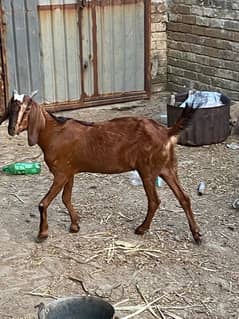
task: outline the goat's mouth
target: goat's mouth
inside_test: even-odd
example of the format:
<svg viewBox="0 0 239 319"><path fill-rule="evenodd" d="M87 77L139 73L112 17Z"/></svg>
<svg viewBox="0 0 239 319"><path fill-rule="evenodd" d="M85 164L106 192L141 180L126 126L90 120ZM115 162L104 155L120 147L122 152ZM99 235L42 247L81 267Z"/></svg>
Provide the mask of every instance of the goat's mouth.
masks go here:
<svg viewBox="0 0 239 319"><path fill-rule="evenodd" d="M14 127L10 127L9 129L8 127L8 132L10 136L12 136L19 135L23 130L24 132L24 128L20 127L16 128Z"/></svg>

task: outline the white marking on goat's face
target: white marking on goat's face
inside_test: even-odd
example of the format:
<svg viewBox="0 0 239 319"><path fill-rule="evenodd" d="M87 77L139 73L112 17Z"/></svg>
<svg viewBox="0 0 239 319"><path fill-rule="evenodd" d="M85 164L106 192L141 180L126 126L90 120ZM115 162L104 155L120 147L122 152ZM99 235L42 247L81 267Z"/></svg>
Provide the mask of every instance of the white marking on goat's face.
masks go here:
<svg viewBox="0 0 239 319"><path fill-rule="evenodd" d="M14 93L14 100L16 101L20 101L18 102L23 103L24 95L24 94L19 95L18 93Z"/></svg>
<svg viewBox="0 0 239 319"><path fill-rule="evenodd" d="M22 121L23 117L27 107L27 104L24 103L20 105L20 109L18 113L17 121L16 126L16 133L19 134L20 132L20 125Z"/></svg>
<svg viewBox="0 0 239 319"><path fill-rule="evenodd" d="M18 134L23 131L27 128L27 118L28 108L30 111L30 105L31 100L28 96L24 94L20 94L19 95L17 91L14 91L11 99L9 103L9 118L8 131L11 136L13 136L16 134Z"/></svg>

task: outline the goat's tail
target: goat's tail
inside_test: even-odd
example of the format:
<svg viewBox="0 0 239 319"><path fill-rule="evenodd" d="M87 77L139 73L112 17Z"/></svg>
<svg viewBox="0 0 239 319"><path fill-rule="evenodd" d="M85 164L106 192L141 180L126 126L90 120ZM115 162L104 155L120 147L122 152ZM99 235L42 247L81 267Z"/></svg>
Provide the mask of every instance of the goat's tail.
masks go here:
<svg viewBox="0 0 239 319"><path fill-rule="evenodd" d="M192 119L195 112L198 108L193 108L193 107L186 104L186 105L181 114L174 125L168 128L168 135L169 137L176 136L190 124L190 122Z"/></svg>

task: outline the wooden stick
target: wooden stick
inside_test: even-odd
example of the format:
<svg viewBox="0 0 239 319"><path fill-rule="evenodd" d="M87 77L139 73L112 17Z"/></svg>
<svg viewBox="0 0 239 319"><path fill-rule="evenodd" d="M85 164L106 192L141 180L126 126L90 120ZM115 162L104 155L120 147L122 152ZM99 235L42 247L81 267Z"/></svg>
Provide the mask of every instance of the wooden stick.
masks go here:
<svg viewBox="0 0 239 319"><path fill-rule="evenodd" d="M129 299L125 299L121 301L120 301L113 305L115 307L128 301L129 301Z"/></svg>
<svg viewBox="0 0 239 319"><path fill-rule="evenodd" d="M9 193L9 195L11 195L17 198L20 202L25 203L18 195L13 193Z"/></svg>
<svg viewBox="0 0 239 319"><path fill-rule="evenodd" d="M144 302L147 304L148 304L148 302L146 298L143 294L141 290L140 289L139 285L137 283L136 285L136 289ZM153 307L149 307L149 309L148 309L155 318L159 318L157 314L156 314L152 308Z"/></svg>
<svg viewBox="0 0 239 319"><path fill-rule="evenodd" d="M70 276L68 276L68 280L69 279L76 282L80 283L81 286L84 292L88 295L91 293L86 289L86 288L82 279L76 277Z"/></svg>
<svg viewBox="0 0 239 319"><path fill-rule="evenodd" d="M162 319L166 319L166 318L162 312L159 306L157 308L160 315Z"/></svg>
<svg viewBox="0 0 239 319"><path fill-rule="evenodd" d="M150 306L158 301L164 297L164 295L162 296L157 298L146 305L137 311L132 314L129 315L122 318L120 319L128 319L132 318L141 313L150 307Z"/></svg>
<svg viewBox="0 0 239 319"><path fill-rule="evenodd" d="M183 318L170 312L166 311L164 312L169 316L174 319L183 319Z"/></svg>
<svg viewBox="0 0 239 319"><path fill-rule="evenodd" d="M129 221L133 221L135 219L133 218L129 218L129 217L125 215L120 212L118 212L119 215Z"/></svg>
<svg viewBox="0 0 239 319"><path fill-rule="evenodd" d="M49 294L43 293L37 293L31 292L27 292L24 294L35 296L37 296L49 298L56 299L56 300L59 299L59 298Z"/></svg>

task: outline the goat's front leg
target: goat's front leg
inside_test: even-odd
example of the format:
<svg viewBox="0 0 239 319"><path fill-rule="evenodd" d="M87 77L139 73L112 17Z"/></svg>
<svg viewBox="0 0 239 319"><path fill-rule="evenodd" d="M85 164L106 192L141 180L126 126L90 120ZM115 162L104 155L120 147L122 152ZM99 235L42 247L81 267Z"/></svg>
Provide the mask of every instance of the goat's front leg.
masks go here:
<svg viewBox="0 0 239 319"><path fill-rule="evenodd" d="M70 215L71 221L70 232L71 232L75 233L79 231L79 224L78 226L79 219L77 211L76 211L72 205L71 201L72 193L72 189L74 181L74 176L65 184L64 189L62 196L62 200L68 211Z"/></svg>
<svg viewBox="0 0 239 319"><path fill-rule="evenodd" d="M53 183L50 189L43 199L41 201L39 205L40 219L40 224L38 236L38 240L41 241L47 238L48 236L48 232L47 213L47 209L50 204L52 201L57 195L61 190L66 183L67 182L67 178L63 175L56 175L55 174Z"/></svg>
<svg viewBox="0 0 239 319"><path fill-rule="evenodd" d="M201 235L200 230L195 220L194 215L192 211L190 199L188 195L184 192L174 171L169 169L165 169L162 173L161 175L167 183L174 193L185 212L186 214L190 229L194 239L198 245L201 241Z"/></svg>
<svg viewBox="0 0 239 319"><path fill-rule="evenodd" d="M140 226L136 228L135 233L138 234L143 235L149 228L155 213L158 208L160 204L160 201L157 194L155 183L155 178L151 176L146 178L142 176L141 176L143 183L144 188L147 196L148 202L148 209L146 217L144 221Z"/></svg>

